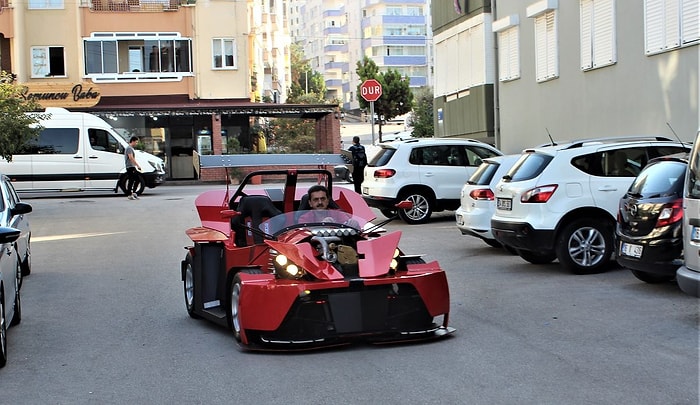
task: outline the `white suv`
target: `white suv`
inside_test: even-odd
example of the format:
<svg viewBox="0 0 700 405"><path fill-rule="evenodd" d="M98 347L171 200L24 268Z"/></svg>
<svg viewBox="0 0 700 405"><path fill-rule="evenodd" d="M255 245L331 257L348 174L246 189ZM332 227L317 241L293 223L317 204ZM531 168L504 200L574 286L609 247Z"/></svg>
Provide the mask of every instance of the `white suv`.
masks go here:
<svg viewBox="0 0 700 405"><path fill-rule="evenodd" d="M594 273L603 270L614 252L614 232L619 201L633 180L651 158L690 150L689 145L661 137L618 137L585 140L525 150L518 160L495 187L496 211L491 220L491 230L496 240L504 245L515 249L522 258L532 263L548 263L556 259L564 266L576 274Z"/></svg>
<svg viewBox="0 0 700 405"><path fill-rule="evenodd" d="M462 186L481 163L484 158L502 155L501 151L490 145L479 141L459 138L416 138L403 141L399 141L378 145L382 147L365 168L362 194L369 206L380 209L383 215L390 217L394 215L396 202L408 200L414 204L411 210L399 210L398 215L408 224L426 223L433 212L457 209L460 204L460 194Z"/></svg>

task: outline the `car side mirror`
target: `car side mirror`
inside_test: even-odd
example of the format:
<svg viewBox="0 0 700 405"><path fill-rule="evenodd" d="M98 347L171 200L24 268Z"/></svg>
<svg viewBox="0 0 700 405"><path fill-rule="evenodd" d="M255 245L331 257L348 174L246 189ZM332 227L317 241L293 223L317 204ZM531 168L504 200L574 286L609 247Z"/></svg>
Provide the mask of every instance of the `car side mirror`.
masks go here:
<svg viewBox="0 0 700 405"><path fill-rule="evenodd" d="M26 203L20 202L18 202L10 211L11 216L25 214L31 213L33 209L31 205Z"/></svg>
<svg viewBox="0 0 700 405"><path fill-rule="evenodd" d="M413 207L413 203L407 200L404 200L399 202L394 206L398 209L405 210L414 208Z"/></svg>
<svg viewBox="0 0 700 405"><path fill-rule="evenodd" d="M220 212L221 218L224 219L228 219L236 217L240 215L240 212L230 209L226 209L221 211Z"/></svg>

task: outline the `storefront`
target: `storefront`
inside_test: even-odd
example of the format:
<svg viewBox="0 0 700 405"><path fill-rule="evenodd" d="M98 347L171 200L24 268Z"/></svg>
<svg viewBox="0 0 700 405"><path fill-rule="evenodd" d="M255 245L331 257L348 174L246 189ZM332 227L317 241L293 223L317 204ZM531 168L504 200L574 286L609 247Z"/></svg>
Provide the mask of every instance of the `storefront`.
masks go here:
<svg viewBox="0 0 700 405"><path fill-rule="evenodd" d="M264 153L267 139L252 133L251 129L263 118L304 118L317 120L318 150L334 150L339 148L339 123L330 122L337 121L337 105L297 105L253 103L247 100L234 99L218 100L190 100L186 95L102 97L98 87L90 83L69 85L27 85L26 97L36 100L44 107L58 107L95 114L111 124L119 134L126 139L136 135L140 140L140 148L165 160L168 179L196 179L197 174L193 165L193 151L203 154Z"/></svg>

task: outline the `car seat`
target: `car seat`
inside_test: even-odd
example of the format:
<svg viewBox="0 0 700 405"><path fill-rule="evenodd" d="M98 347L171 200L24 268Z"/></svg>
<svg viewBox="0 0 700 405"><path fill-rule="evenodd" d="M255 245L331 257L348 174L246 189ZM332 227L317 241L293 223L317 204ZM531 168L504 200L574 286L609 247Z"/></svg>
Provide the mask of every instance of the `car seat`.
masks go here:
<svg viewBox="0 0 700 405"><path fill-rule="evenodd" d="M259 225L266 220L282 213L273 203L271 199L267 196L261 195L249 195L241 197L237 211L241 214L231 219L231 224L232 228L235 233L235 244L240 247L262 243L263 239L262 235L253 232L248 228L258 229Z"/></svg>

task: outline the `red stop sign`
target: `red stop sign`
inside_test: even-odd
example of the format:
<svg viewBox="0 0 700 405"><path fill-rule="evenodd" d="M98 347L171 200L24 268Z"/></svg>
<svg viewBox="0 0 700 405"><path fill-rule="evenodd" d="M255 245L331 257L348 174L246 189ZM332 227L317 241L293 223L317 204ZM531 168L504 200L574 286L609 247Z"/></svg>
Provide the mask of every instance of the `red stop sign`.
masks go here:
<svg viewBox="0 0 700 405"><path fill-rule="evenodd" d="M360 87L361 95L366 102L373 102L377 100L382 94L382 89L381 85L377 80L373 79L368 79L362 83Z"/></svg>

